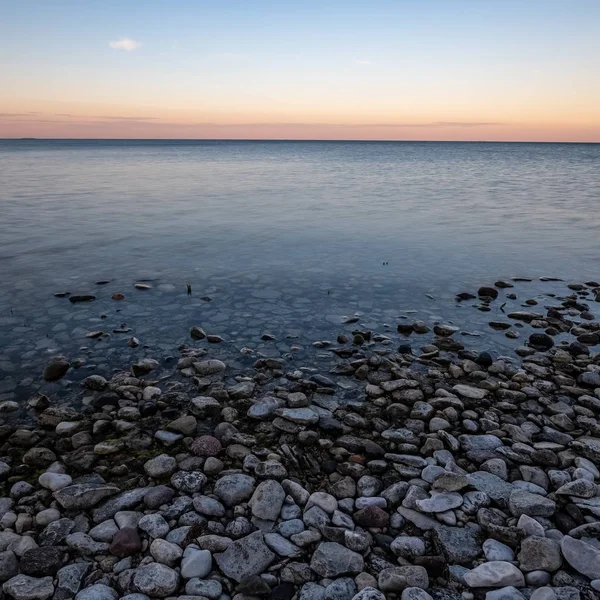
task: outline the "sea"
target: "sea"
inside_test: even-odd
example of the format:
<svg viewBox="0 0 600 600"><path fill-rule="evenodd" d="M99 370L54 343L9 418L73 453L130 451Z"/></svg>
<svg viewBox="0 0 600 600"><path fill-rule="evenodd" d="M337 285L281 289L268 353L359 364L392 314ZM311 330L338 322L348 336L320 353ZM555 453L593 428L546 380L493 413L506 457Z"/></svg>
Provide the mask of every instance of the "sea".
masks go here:
<svg viewBox="0 0 600 600"><path fill-rule="evenodd" d="M397 323L406 319L459 323L469 344L488 347L498 354L510 352L516 342L488 329L488 321L502 314L505 293L516 292L518 302L537 297L541 303L569 290L541 276L577 282L600 279L600 144L166 140L0 140L0 400L25 399L32 389L46 389L40 378L44 363L57 354L77 360L82 377L92 372L108 374L142 355L171 361L181 343L190 343L189 328L195 324L224 339L214 353L246 351L254 355L293 356L299 365L319 362L313 344L362 327L389 337L391 344L398 344ZM516 277L532 279L503 292L490 313L473 303L456 303L455 294ZM68 294L94 294L94 302L71 304ZM113 293L125 294L125 301L111 300ZM126 343L133 337L140 343L135 349ZM49 390L61 392L62 382ZM135 289L143 281L150 289Z"/></svg>

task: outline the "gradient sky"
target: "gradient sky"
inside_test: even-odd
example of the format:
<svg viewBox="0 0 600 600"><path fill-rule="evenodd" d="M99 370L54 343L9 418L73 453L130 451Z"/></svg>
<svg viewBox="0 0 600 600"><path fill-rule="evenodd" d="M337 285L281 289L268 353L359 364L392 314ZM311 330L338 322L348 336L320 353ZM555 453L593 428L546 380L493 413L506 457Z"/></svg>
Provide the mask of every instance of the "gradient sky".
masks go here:
<svg viewBox="0 0 600 600"><path fill-rule="evenodd" d="M410 0L376 1L147 0L0 0L0 137L362 139L451 140L600 141L600 0Z"/></svg>

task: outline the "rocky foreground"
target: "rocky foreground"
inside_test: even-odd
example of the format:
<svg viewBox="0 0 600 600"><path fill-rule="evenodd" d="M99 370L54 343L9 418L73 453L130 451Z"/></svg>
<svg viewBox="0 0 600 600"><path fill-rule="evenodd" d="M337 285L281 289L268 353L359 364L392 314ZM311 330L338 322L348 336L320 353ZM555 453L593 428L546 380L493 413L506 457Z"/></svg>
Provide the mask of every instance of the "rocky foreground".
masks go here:
<svg viewBox="0 0 600 600"><path fill-rule="evenodd" d="M4 597L19 600L99 600L165 598L222 600L260 598L312 600L445 599L524 600L586 600L600 597L600 355L591 353L600 329L585 304L570 298L540 314L521 312L510 317L538 329L518 351L519 361L466 351L456 339L457 327L436 324L434 341L418 351L408 343L433 324L401 324L404 341L396 352L389 340L357 329L351 341L341 335L336 344L318 343L338 356L338 365L326 373L281 359L258 357L251 370L215 358L202 346L206 336L200 328L192 328L193 347L183 347L177 367L164 374L165 366L144 358L109 380L95 374L84 379L77 409L53 403L53 398L37 394L28 404L37 421L34 426L6 422L0 427L2 495L0 499L0 576ZM45 378L54 381L68 374L70 362L57 358L46 367ZM341 391L351 385L359 391L357 400L343 403ZM578 337L555 344L558 333Z"/></svg>

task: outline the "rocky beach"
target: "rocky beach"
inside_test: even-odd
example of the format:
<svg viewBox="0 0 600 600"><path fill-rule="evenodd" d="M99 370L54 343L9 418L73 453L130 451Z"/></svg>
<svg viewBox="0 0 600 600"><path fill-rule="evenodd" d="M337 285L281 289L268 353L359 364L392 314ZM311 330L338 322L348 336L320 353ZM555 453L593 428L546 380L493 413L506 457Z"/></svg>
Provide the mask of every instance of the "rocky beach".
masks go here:
<svg viewBox="0 0 600 600"><path fill-rule="evenodd" d="M551 290L535 299L526 293L527 279L517 278L458 292L454 302L463 320L411 320L409 311L394 323L376 324L358 311L340 318L333 338L284 342L266 320L258 344L229 344L232 334L200 321L181 332L178 355L155 354L126 327L115 343L126 349L132 360L93 371L100 360L83 360L77 355L54 356L15 387L22 394L3 398L0 431L0 580L4 597L16 600L100 600L166 598L218 600L264 598L283 600L431 600L591 600L600 596L600 324L593 313L600 289L595 281L570 284L542 277ZM64 292L53 300L79 315L96 302L96 295ZM108 306L126 306L132 296L98 282ZM87 331L88 343L100 343L110 335L99 329ZM153 295L153 284L139 282L132 293ZM474 336L472 323L487 319L485 332ZM492 341L500 335L508 345L502 353ZM94 356L101 357L108 347L97 346Z"/></svg>

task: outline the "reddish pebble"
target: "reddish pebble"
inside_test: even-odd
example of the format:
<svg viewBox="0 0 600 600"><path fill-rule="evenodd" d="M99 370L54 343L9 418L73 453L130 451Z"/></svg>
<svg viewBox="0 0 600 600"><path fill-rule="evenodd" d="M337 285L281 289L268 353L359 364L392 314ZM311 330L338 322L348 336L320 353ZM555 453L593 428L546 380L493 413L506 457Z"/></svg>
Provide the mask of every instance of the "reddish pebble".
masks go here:
<svg viewBox="0 0 600 600"><path fill-rule="evenodd" d="M121 300L125 299L125 295L122 293L116 293L112 295L112 299L115 300Z"/></svg>
<svg viewBox="0 0 600 600"><path fill-rule="evenodd" d="M210 457L217 456L221 451L222 447L220 442L217 438L207 435L196 438L191 445L191 451L197 456Z"/></svg>

